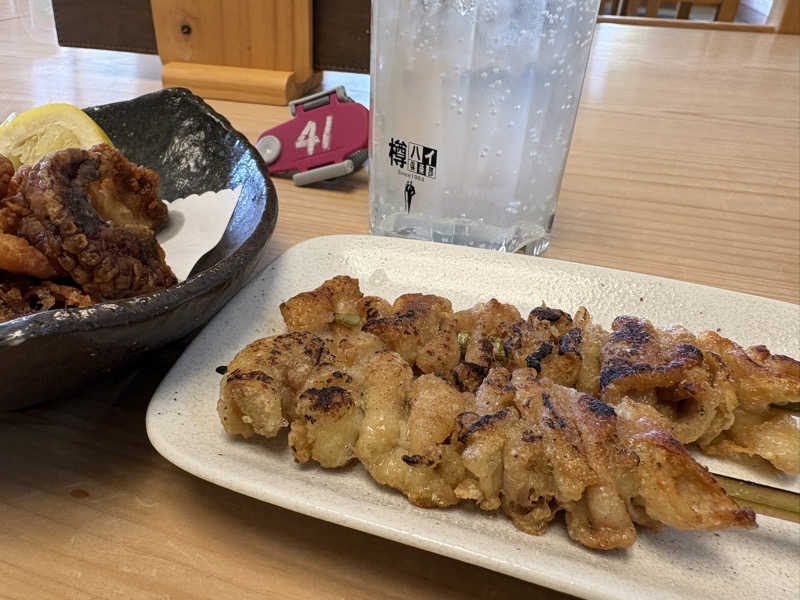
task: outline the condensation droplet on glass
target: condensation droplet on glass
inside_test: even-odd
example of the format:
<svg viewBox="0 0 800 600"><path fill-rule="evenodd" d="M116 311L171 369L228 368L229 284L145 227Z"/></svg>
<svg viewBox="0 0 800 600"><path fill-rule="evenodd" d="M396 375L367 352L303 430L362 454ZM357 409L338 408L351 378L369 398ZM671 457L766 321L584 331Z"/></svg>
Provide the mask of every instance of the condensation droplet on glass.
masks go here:
<svg viewBox="0 0 800 600"><path fill-rule="evenodd" d="M480 78L485 80L486 79L488 78L488 73L484 71L480 74Z"/></svg>
<svg viewBox="0 0 800 600"><path fill-rule="evenodd" d="M513 110L518 111L521 109L521 105L517 104L513 106Z"/></svg>
<svg viewBox="0 0 800 600"><path fill-rule="evenodd" d="M493 116L497 115L497 110L493 108L490 111L490 115Z"/></svg>
<svg viewBox="0 0 800 600"><path fill-rule="evenodd" d="M497 150L495 154L497 157L501 157L503 154L502 150Z"/></svg>

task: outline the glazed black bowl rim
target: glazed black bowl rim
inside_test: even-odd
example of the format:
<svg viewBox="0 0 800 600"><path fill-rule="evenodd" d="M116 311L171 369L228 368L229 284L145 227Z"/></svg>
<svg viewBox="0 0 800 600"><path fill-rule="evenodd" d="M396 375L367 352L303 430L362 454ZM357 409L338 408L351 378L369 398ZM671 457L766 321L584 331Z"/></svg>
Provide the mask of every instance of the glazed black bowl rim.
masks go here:
<svg viewBox="0 0 800 600"><path fill-rule="evenodd" d="M268 174L267 166L260 154L249 142L246 137L232 126L229 121L201 99L195 96L242 144L246 154L250 155L264 179L267 196L261 218L247 239L230 255L172 287L123 300L101 302L89 306L45 311L23 316L0 324L0 346L12 346L39 335L56 335L68 332L88 331L146 321L159 314L166 312L198 295L224 284L232 274L245 266L269 240L277 220L277 196ZM134 102L135 98L124 102Z"/></svg>

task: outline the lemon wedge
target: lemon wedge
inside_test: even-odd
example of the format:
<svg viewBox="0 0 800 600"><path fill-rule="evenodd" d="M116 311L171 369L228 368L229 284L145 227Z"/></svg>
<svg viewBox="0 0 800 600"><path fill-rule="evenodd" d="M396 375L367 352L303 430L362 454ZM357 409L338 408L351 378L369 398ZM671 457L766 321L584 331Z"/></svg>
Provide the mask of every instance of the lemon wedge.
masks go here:
<svg viewBox="0 0 800 600"><path fill-rule="evenodd" d="M97 143L112 144L104 131L85 113L75 106L64 103L52 103L28 110L4 122L0 127L0 153L10 159L15 168L22 164L33 164L50 152L71 147L88 148Z"/></svg>

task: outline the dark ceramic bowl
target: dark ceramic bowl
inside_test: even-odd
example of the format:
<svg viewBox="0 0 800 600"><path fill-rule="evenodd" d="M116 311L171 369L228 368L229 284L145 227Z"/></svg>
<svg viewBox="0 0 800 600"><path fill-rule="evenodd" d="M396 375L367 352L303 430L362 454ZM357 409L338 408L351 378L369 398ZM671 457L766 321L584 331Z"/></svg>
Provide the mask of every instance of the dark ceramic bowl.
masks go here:
<svg viewBox="0 0 800 600"><path fill-rule="evenodd" d="M277 196L261 156L228 121L187 90L174 87L128 101L89 108L85 111L105 130L116 147L132 161L155 170L160 175L160 196L167 199L243 186L235 211L220 242L197 262L187 280L169 289L113 303L101 303L90 307L41 312L0 324L0 410L18 408L74 391L98 375L168 343L180 339L204 325L252 276L277 221Z"/></svg>

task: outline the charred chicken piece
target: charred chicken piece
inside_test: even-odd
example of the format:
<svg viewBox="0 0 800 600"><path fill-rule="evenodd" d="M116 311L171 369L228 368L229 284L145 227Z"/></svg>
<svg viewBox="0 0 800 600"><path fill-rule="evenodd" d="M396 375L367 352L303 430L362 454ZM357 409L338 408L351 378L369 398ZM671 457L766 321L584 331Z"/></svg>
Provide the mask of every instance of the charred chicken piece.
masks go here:
<svg viewBox="0 0 800 600"><path fill-rule="evenodd" d="M296 395L303 387L308 376L317 364L326 360L328 352L325 342L321 338L306 332L294 332L289 334L256 340L242 349L230 363L220 385L220 394L217 409L224 428L227 432L248 438L255 434L270 437L275 436L281 428L288 426L295 413Z"/></svg>
<svg viewBox="0 0 800 600"><path fill-rule="evenodd" d="M399 353L410 365L415 366L423 373L448 374L458 363L460 354L456 321L449 300L434 295L406 294L397 298L392 307L392 313L366 322L363 326L363 331L376 336L392 350Z"/></svg>

